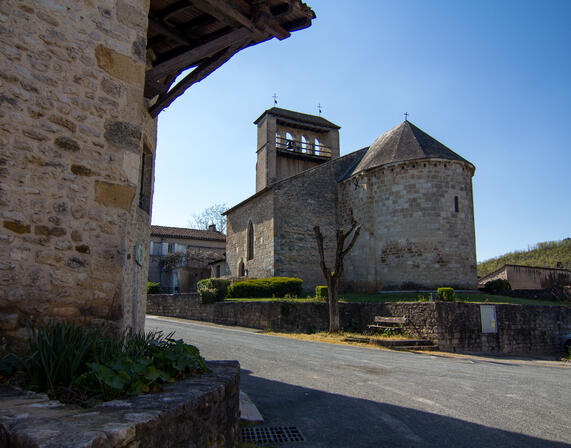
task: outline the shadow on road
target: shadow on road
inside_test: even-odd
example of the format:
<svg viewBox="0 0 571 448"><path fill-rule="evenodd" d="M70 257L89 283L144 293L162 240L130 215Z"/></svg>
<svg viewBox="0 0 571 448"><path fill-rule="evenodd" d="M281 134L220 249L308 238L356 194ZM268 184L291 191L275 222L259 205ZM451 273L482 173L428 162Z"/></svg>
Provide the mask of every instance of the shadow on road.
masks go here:
<svg viewBox="0 0 571 448"><path fill-rule="evenodd" d="M306 442L295 446L310 448L426 447L472 447L476 448L491 447L508 447L567 448L571 447L568 443L551 441L522 434L493 428L441 415L379 402L339 395L265 379L251 375L249 371L241 370L241 387L252 399L264 417L266 426L296 426L305 437ZM560 436L569 438L569 433Z"/></svg>

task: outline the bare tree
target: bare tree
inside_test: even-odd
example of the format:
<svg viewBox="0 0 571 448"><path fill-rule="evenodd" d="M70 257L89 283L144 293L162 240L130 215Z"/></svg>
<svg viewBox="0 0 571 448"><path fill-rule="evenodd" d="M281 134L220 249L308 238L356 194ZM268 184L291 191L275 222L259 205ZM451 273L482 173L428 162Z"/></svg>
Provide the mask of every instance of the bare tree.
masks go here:
<svg viewBox="0 0 571 448"><path fill-rule="evenodd" d="M315 226L314 230L317 242L320 259L320 265L328 287L329 323L329 332L334 333L339 332L340 328L339 305L338 291L341 277L344 269L343 260L346 255L351 251L360 233L361 227L354 218L352 209L350 210L351 224L350 228L346 233L342 228L337 230L336 235L337 244L334 269L330 270L325 264L325 260L323 244L324 239L319 226ZM345 242L353 232L352 238L345 249Z"/></svg>
<svg viewBox="0 0 571 448"><path fill-rule="evenodd" d="M221 203L219 204L215 204L205 209L200 214L194 214L192 219L188 222L192 227L200 229L208 229L208 225L215 224L218 231L226 234L226 217L221 214L228 208L226 203Z"/></svg>

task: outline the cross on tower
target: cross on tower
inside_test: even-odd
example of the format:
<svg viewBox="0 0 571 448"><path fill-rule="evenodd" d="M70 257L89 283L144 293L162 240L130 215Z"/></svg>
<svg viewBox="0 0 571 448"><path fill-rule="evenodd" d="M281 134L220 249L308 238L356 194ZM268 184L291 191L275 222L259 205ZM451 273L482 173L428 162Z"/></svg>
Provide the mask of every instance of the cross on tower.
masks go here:
<svg viewBox="0 0 571 448"><path fill-rule="evenodd" d="M274 101L274 106L277 106L278 102L277 101L277 95L274 93L273 97Z"/></svg>
<svg viewBox="0 0 571 448"><path fill-rule="evenodd" d="M320 103L318 105L318 111L320 117L322 112L322 107Z"/></svg>
<svg viewBox="0 0 571 448"><path fill-rule="evenodd" d="M408 121L408 114L409 116L408 112L406 112L404 113L405 119L405 121Z"/></svg>

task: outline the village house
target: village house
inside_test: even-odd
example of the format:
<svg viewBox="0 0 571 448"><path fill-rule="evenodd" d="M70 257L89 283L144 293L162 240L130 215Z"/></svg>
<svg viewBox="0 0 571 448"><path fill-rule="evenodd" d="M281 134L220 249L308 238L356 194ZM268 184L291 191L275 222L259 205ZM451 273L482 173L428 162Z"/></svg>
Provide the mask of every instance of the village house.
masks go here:
<svg viewBox="0 0 571 448"><path fill-rule="evenodd" d="M216 230L216 226L211 224L207 230L151 225L150 257L148 281L159 283L163 293L182 293L195 292L198 280L211 277L210 263L217 261L224 256L226 239L224 234Z"/></svg>

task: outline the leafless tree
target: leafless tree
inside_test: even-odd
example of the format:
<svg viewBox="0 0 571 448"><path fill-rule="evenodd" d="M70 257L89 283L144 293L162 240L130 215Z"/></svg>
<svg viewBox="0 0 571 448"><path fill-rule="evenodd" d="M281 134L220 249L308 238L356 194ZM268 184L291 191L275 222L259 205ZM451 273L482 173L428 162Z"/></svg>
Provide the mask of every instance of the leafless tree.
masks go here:
<svg viewBox="0 0 571 448"><path fill-rule="evenodd" d="M340 331L340 325L338 295L340 280L344 270L343 259L352 249L360 233L361 227L354 218L352 208L350 211L351 222L351 226L349 230L345 232L343 228L337 229L336 236L337 243L334 270L328 268L325 262L324 249L323 243L324 239L319 226L315 226L314 230L317 242L320 259L320 265L328 287L329 321L329 333L335 333ZM346 248L345 242L350 237L352 238Z"/></svg>
<svg viewBox="0 0 571 448"><path fill-rule="evenodd" d="M218 231L226 234L226 217L221 214L228 209L227 204L222 203L220 204L215 204L205 209L200 214L194 214L192 219L188 222L192 227L200 229L208 229L208 225L215 224Z"/></svg>

